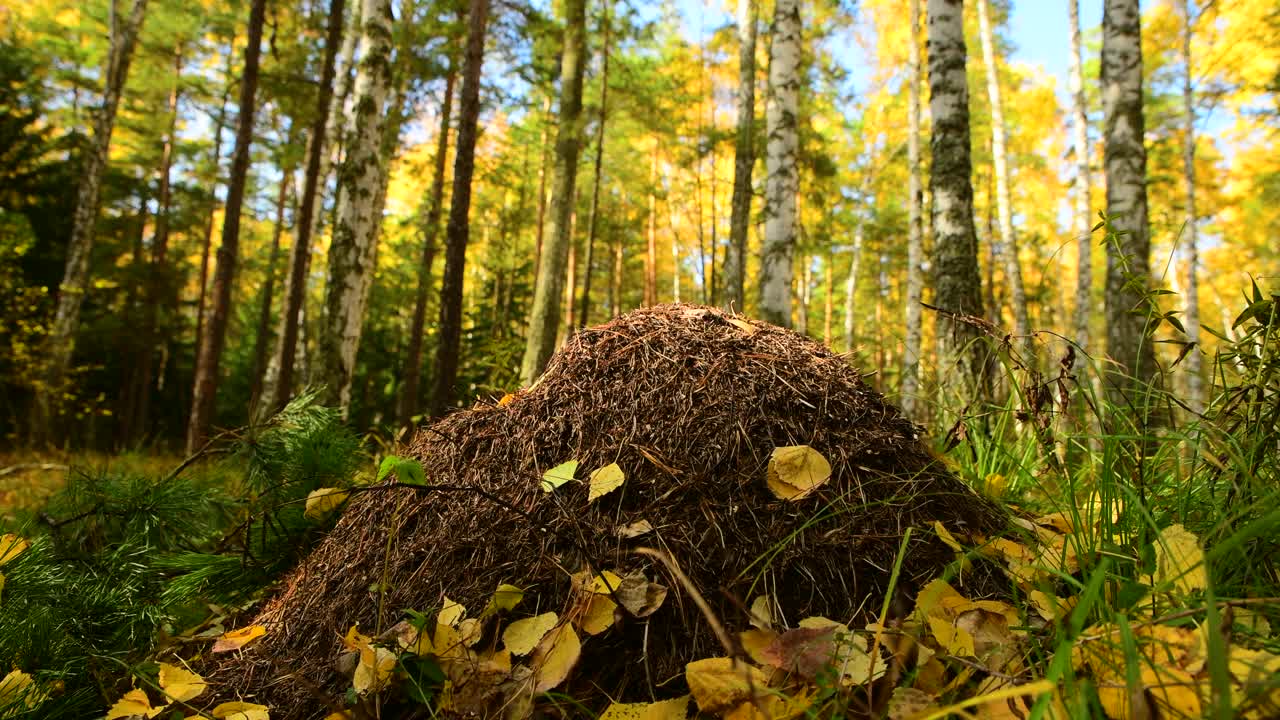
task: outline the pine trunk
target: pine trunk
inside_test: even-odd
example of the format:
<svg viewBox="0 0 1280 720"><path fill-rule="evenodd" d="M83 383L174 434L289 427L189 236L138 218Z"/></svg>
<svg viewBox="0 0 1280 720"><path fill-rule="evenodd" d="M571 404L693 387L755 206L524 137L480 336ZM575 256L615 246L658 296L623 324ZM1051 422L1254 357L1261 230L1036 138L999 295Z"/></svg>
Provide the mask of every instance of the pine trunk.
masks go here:
<svg viewBox="0 0 1280 720"><path fill-rule="evenodd" d="M389 112L386 106L391 83L392 11L390 0L363 0L361 11L360 59L354 85L353 131L339 175L337 214L329 251L325 303L326 312L318 350L325 401L339 407L345 417L351 405L351 391L365 311L374 275L376 254L381 225L378 200L387 171L382 145Z"/></svg>
<svg viewBox="0 0 1280 720"><path fill-rule="evenodd" d="M217 255L217 266L213 282L213 301L205 334L197 359L192 407L187 432L186 444L188 454L195 452L205 441L213 421L220 362L230 314L231 299L239 251L240 218L250 160L261 44L266 0L253 0L249 19L248 38L238 104L239 113L236 137L229 180L221 243Z"/></svg>
<svg viewBox="0 0 1280 720"><path fill-rule="evenodd" d="M596 137L596 156L594 160L592 197L590 206L586 240L586 254L583 269L583 288L581 309L578 324L579 328L588 325L591 303L591 284L594 259L594 251L598 220L600 191L601 187L606 125L607 120L610 40L609 0L604 0L602 26L601 69L601 90L599 116Z"/></svg>
<svg viewBox="0 0 1280 720"><path fill-rule="evenodd" d="M760 272L760 315L763 320L784 327L791 327L791 294L793 256L796 242L797 196L799 190L797 117L801 44L801 20L798 0L776 0L770 57L767 112L766 183L765 233Z"/></svg>
<svg viewBox="0 0 1280 720"><path fill-rule="evenodd" d="M922 70L919 44L920 0L908 0L910 7L908 139L908 263L906 283L906 312L901 405L907 417L918 418L917 408L922 340L922 309L924 278L923 264L924 260L922 218L923 210L921 146L921 111L920 88L922 80Z"/></svg>
<svg viewBox="0 0 1280 720"><path fill-rule="evenodd" d="M440 341L437 350L430 409L433 416L438 416L453 405L461 338L463 288L466 248L469 237L469 215L477 129L480 108L479 95L486 32L490 4L489 0L470 0L468 12L468 35L464 53L463 76L459 102L459 117L450 212L446 229L446 245L444 274L442 279L439 324Z"/></svg>
<svg viewBox="0 0 1280 720"><path fill-rule="evenodd" d="M1195 158L1196 152L1195 119L1195 99L1192 83L1192 66L1191 46L1193 27L1192 9L1189 0L1183 0L1184 31L1182 40L1184 125L1184 149L1186 217L1184 234L1186 271L1185 301L1186 305L1184 323L1187 339L1193 346L1186 359L1188 405L1194 413L1202 413L1205 404L1200 349L1200 311L1198 293L1198 238Z"/></svg>
<svg viewBox="0 0 1280 720"><path fill-rule="evenodd" d="M571 239L571 225L577 165L581 142L582 88L585 69L586 40L585 35L585 0L565 0L566 21L563 51L561 61L561 95L550 206L550 225L538 273L521 371L522 382L529 385L541 374L554 350L560 322L560 304L565 288L565 273Z"/></svg>
<svg viewBox="0 0 1280 720"><path fill-rule="evenodd" d="M203 234L201 261L199 273L199 292L196 313L196 329L194 347L196 354L202 344L207 301L210 259L215 218L217 210L216 193L212 192L220 175L220 167L223 131L226 123L232 68L232 55L228 54L227 65L224 74L228 84L224 87L219 113L215 122L214 141L212 155L212 175L210 179L210 196L211 200ZM229 45L234 46L234 37Z"/></svg>
<svg viewBox="0 0 1280 720"><path fill-rule="evenodd" d="M1077 240L1077 262L1075 304L1073 322L1075 342L1087 352L1090 343L1089 320L1092 307L1092 259L1093 245L1090 230L1092 224L1091 197L1091 156L1088 129L1087 101L1084 89L1082 47L1079 17L1079 0L1068 0L1070 53L1069 60L1069 88L1072 98L1072 126L1076 175L1074 183L1075 204L1072 224Z"/></svg>
<svg viewBox="0 0 1280 720"><path fill-rule="evenodd" d="M940 376L954 375L964 398L980 392L985 384L985 348L979 333L965 318L984 316L976 234L974 227L966 59L962 4L960 0L928 0L928 54L931 115L932 119L930 188L933 204L935 301L942 311L937 320Z"/></svg>
<svg viewBox="0 0 1280 720"><path fill-rule="evenodd" d="M739 46L739 79L737 95L737 120L735 146L734 179L731 203L730 236L724 266L725 308L742 313L745 307L745 272L752 194L752 173L755 160L754 153L755 57L757 36L755 10L752 0L738 0L737 23Z"/></svg>

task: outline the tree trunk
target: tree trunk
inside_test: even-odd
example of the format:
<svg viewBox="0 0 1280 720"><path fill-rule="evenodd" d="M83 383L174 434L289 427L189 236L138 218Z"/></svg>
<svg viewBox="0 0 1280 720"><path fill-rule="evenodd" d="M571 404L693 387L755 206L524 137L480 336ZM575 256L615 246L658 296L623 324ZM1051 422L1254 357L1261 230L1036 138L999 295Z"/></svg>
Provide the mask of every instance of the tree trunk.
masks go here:
<svg viewBox="0 0 1280 720"><path fill-rule="evenodd" d="M588 324L591 304L591 284L599 209L599 202L607 116L610 40L609 0L603 0L601 63L601 90L599 116L596 137L596 151L592 195L587 229L585 261L583 267L583 288L579 327L584 327Z"/></svg>
<svg viewBox="0 0 1280 720"><path fill-rule="evenodd" d="M833 247L828 243L823 266L824 288L823 344L829 347L833 341L834 287Z"/></svg>
<svg viewBox="0 0 1280 720"><path fill-rule="evenodd" d="M799 187L797 160L798 145L797 120L801 39L801 20L798 0L776 0L770 57L767 117L767 144L766 223L760 275L760 317L766 321L784 327L791 327L791 294L793 255L796 242L796 199Z"/></svg>
<svg viewBox="0 0 1280 720"><path fill-rule="evenodd" d="M1015 323L1015 333L1020 339L1025 354L1024 362L1033 362L1034 345L1031 338L1027 304L1012 217L1006 134L997 63L989 14L989 0L978 0L979 36L987 72L987 88L992 117L992 147L999 234L993 234L992 241L994 253L1004 267Z"/></svg>
<svg viewBox="0 0 1280 720"><path fill-rule="evenodd" d="M245 59L238 104L239 112L235 146L230 173L221 242L217 256L217 266L213 283L213 303L205 335L197 359L192 407L187 432L186 445L188 454L195 452L205 441L213 420L220 362L230 313L231 298L239 250L240 219L250 158L262 35L265 11L265 0L253 0L250 14Z"/></svg>
<svg viewBox="0 0 1280 720"><path fill-rule="evenodd" d="M1193 27L1192 9L1189 0L1183 0L1184 31L1182 41L1184 123L1185 141L1184 150L1186 213L1185 226L1186 278L1185 297L1186 307L1184 323L1188 341L1194 345L1186 357L1188 406L1197 414L1204 410L1204 395L1200 343L1200 319L1198 269L1198 241L1195 158L1196 150L1194 91L1192 85L1192 66L1191 46Z"/></svg>
<svg viewBox="0 0 1280 720"><path fill-rule="evenodd" d="M864 243L863 222L860 218L856 223L849 274L846 280L845 294L844 319L845 351L850 354L855 348L855 323L854 316L856 304L856 294Z"/></svg>
<svg viewBox="0 0 1280 720"><path fill-rule="evenodd" d="M89 265L100 206L101 184L109 159L109 151L118 108L139 33L145 17L147 0L134 0L130 14L122 27L117 27L116 4L111 2L109 35L110 45L105 72L102 104L94 118L93 141L84 158L66 257L64 275L60 284L52 328L47 342L45 376L35 395L33 439L37 444L46 444L52 439L53 425L61 410L65 379L72 360L81 306L89 287Z"/></svg>
<svg viewBox="0 0 1280 720"><path fill-rule="evenodd" d="M737 122L735 144L734 182L732 191L730 236L724 266L725 307L741 313L745 306L745 267L752 195L752 174L754 163L754 120L756 21L753 0L738 0L737 21L739 48L739 83L737 95Z"/></svg>
<svg viewBox="0 0 1280 720"><path fill-rule="evenodd" d="M648 222L646 236L647 244L645 262L645 282L643 292L643 305L650 306L657 304L657 272L656 268L657 260L656 240L657 224L657 185L658 145L655 137L652 154L649 179L648 212Z"/></svg>
<svg viewBox="0 0 1280 720"><path fill-rule="evenodd" d="M1092 260L1093 244L1091 236L1091 156L1088 129L1087 103L1084 89L1082 47L1080 30L1078 0L1068 0L1070 53L1069 60L1069 88L1072 98L1072 125L1076 175L1074 184L1075 202L1072 226L1076 235L1078 251L1075 302L1073 324L1075 340L1079 346L1087 351L1089 347L1089 321L1092 304Z"/></svg>
<svg viewBox="0 0 1280 720"><path fill-rule="evenodd" d="M465 255L469 234L468 222L479 111L479 91L488 16L490 7L489 0L470 0L468 14L468 35L465 48L450 213L446 229L446 245L444 275L442 279L439 324L440 339L437 352L430 409L433 416L439 416L453 403L460 349Z"/></svg>
<svg viewBox="0 0 1280 720"><path fill-rule="evenodd" d="M286 211L290 196L294 169L290 167L283 170L277 196L276 214L266 278L263 288L255 337L253 372L250 397L250 409L256 409L262 401L262 393L270 342L272 308L281 237L284 229ZM293 144L291 136L288 144Z"/></svg>
<svg viewBox="0 0 1280 720"><path fill-rule="evenodd" d="M554 349L560 322L560 303L564 290L566 263L571 241L571 225L577 165L581 142L582 89L585 67L586 38L585 33L586 0L565 0L566 25L561 65L561 86L560 114L550 208L550 226L537 278L521 372L522 383L530 384L542 373Z"/></svg>
<svg viewBox="0 0 1280 720"><path fill-rule="evenodd" d="M410 427L419 407L419 386L422 369L421 362L427 300L432 278L432 268L437 250L437 241L442 210L449 130L457 72L451 67L446 76L430 193L426 201L427 211L421 226L423 246L405 366L405 385L401 394L400 427Z"/></svg>
<svg viewBox="0 0 1280 720"><path fill-rule="evenodd" d="M973 193L971 181L970 129L965 68L966 60L962 5L961 0L928 0L928 53L931 114L932 118L930 190L933 200L935 302L943 311L937 319L940 376L946 377L953 372L965 397L981 392L984 386L986 352L979 332L962 317L983 317L983 306L977 252L977 240L973 217Z"/></svg>
<svg viewBox="0 0 1280 720"><path fill-rule="evenodd" d="M541 147L543 148L541 165L539 173L539 184L535 241L535 251L533 275L536 281L540 268L544 238L547 203L547 183L551 161L550 144L550 132L551 128L550 117L552 98L548 92L544 112L545 124Z"/></svg>
<svg viewBox="0 0 1280 720"><path fill-rule="evenodd" d="M922 214L923 203L921 173L921 121L920 90L922 71L919 44L920 0L908 0L910 7L908 138L908 263L906 283L906 320L901 391L901 406L908 417L917 418L922 337L922 305L924 284Z"/></svg>
<svg viewBox="0 0 1280 720"><path fill-rule="evenodd" d="M270 402L262 403L261 408L269 413L284 406L291 397L296 355L314 227L314 218L318 213L315 203L322 192L321 185L327 175L326 164L326 141L330 127L335 125L334 116L341 114L333 105L332 90L338 46L345 43L342 38L346 0L331 0L326 33L325 49L317 98L317 107L308 141L306 167L295 229L295 237L290 250L289 268L285 283L284 302L273 358L269 364L263 395L270 398Z"/></svg>
<svg viewBox="0 0 1280 720"><path fill-rule="evenodd" d="M204 228L199 276L199 291L196 314L196 328L194 348L197 355L202 344L206 306L211 248L217 204L215 189L220 173L220 163L223 131L225 127L231 82L233 56L229 52L224 76L227 81L223 91L221 104L215 125L212 159L212 176L210 180L211 203ZM234 47L234 36L229 44Z"/></svg>
<svg viewBox="0 0 1280 720"><path fill-rule="evenodd" d="M389 114L399 110L386 108L391 83L392 11L390 0L363 0L361 11L360 59L354 85L353 132L339 176L337 215L329 251L325 303L326 313L318 348L326 403L339 407L345 417L349 411L356 360L368 298L374 275L376 254L382 219L377 202L387 171L382 145Z"/></svg>
<svg viewBox="0 0 1280 720"><path fill-rule="evenodd" d="M1155 378L1156 367L1146 314L1134 311L1144 303L1144 291L1149 281L1149 228L1146 186L1140 16L1139 0L1106 0L1104 5L1101 73L1105 123L1104 165L1106 180L1107 213L1117 236L1108 239L1107 256L1106 308L1108 353L1119 365L1109 383L1114 401L1128 406L1131 413L1142 404L1138 398Z"/></svg>

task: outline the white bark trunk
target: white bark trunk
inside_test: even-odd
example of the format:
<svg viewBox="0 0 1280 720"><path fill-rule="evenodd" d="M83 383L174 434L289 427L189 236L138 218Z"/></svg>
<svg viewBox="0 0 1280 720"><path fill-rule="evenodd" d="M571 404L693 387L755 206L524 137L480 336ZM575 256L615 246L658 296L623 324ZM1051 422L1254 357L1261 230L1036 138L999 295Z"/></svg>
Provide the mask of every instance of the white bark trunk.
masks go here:
<svg viewBox="0 0 1280 720"><path fill-rule="evenodd" d="M909 181L908 192L908 265L906 285L906 322L901 399L902 408L908 417L915 417L917 396L919 392L920 358L922 339L923 262L921 156L920 140L921 130L920 85L923 80L919 47L920 0L907 0L910 4L909 63L908 148ZM852 345L852 333L848 332L849 341Z"/></svg>
<svg viewBox="0 0 1280 720"><path fill-rule="evenodd" d="M1182 46L1182 57L1184 65L1183 89L1185 143L1184 148L1186 215L1184 235L1186 271L1185 303L1186 307L1184 324L1188 341L1195 345L1186 357L1188 405L1196 414L1204 410L1204 395L1200 349L1200 311L1198 299L1198 242L1195 159L1196 150L1194 93L1192 85L1192 66L1191 46L1193 22L1190 0L1183 0L1184 31Z"/></svg>
<svg viewBox="0 0 1280 720"><path fill-rule="evenodd" d="M1092 302L1092 260L1093 244L1090 231L1092 225L1091 196L1091 156L1088 129L1087 103L1084 90L1082 46L1080 30L1078 0L1068 0L1070 49L1069 66L1069 87L1072 98L1072 126L1076 172L1074 186L1075 200L1073 228L1077 239L1077 264L1075 306L1073 323L1075 340L1082 349L1089 350L1089 321Z"/></svg>
<svg viewBox="0 0 1280 720"><path fill-rule="evenodd" d="M862 256L864 240L863 231L863 224L861 220L856 223L849 274L846 281L844 315L845 352L852 352L855 346L855 323L854 314L856 306L856 294Z"/></svg>
<svg viewBox="0 0 1280 720"><path fill-rule="evenodd" d="M760 275L760 316L766 321L785 327L791 327L791 299L792 269L796 232L796 199L799 187L797 160L798 145L797 120L801 34L800 8L798 0L776 0L770 61L767 113L766 190L766 224Z"/></svg>

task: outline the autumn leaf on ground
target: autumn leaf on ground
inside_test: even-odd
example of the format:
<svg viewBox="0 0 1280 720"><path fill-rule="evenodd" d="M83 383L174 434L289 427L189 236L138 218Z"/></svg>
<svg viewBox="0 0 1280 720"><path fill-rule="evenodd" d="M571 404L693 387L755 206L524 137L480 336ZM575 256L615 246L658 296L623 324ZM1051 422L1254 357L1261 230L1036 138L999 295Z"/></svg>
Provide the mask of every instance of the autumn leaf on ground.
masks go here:
<svg viewBox="0 0 1280 720"><path fill-rule="evenodd" d="M776 632L770 629L751 629L739 633L739 640L743 649L754 662L761 665L769 665L774 656L768 652L778 636Z"/></svg>
<svg viewBox="0 0 1280 720"><path fill-rule="evenodd" d="M438 624L456 627L466 616L466 608L460 604L453 601L447 597L444 597L442 606L437 619Z"/></svg>
<svg viewBox="0 0 1280 720"><path fill-rule="evenodd" d="M643 572L636 570L623 577L619 586L613 595L627 610L633 616L639 618L648 617L662 607L668 592L667 588L660 584L648 581Z"/></svg>
<svg viewBox="0 0 1280 720"><path fill-rule="evenodd" d="M1182 595L1206 588L1208 584L1208 575L1205 564L1204 553L1196 536L1188 531L1180 524L1175 524L1164 530L1154 544L1156 563L1155 581L1157 585L1177 588Z"/></svg>
<svg viewBox="0 0 1280 720"><path fill-rule="evenodd" d="M582 630L590 635L597 635L602 633L614 624L617 604L607 596L592 593L587 600L586 606L577 620L577 624Z"/></svg>
<svg viewBox="0 0 1280 720"><path fill-rule="evenodd" d="M534 691L538 693L545 692L559 686L568 676L579 659L581 652L581 643L572 625L566 623L557 627L546 634L539 643L531 662L535 675Z"/></svg>
<svg viewBox="0 0 1280 720"><path fill-rule="evenodd" d="M678 698L648 703L611 703L597 720L686 720L690 696L686 695Z"/></svg>
<svg viewBox="0 0 1280 720"><path fill-rule="evenodd" d="M232 651L242 648L266 634L266 628L260 625L252 625L224 633L214 645L211 651L215 653Z"/></svg>
<svg viewBox="0 0 1280 720"><path fill-rule="evenodd" d="M10 713L15 714L35 708L45 700L46 696L36 685L32 677L27 673L14 669L0 679L0 710L6 711L0 717L7 717Z"/></svg>
<svg viewBox="0 0 1280 720"><path fill-rule="evenodd" d="M0 566L3 566L16 558L20 555L29 547L29 543L24 539L14 534L6 533L0 535Z"/></svg>
<svg viewBox="0 0 1280 720"><path fill-rule="evenodd" d="M207 689L207 684L203 677L184 668L166 663L159 663L159 683L166 696L172 701L185 702L201 695Z"/></svg>
<svg viewBox="0 0 1280 720"><path fill-rule="evenodd" d="M593 578L590 588L591 592L597 594L611 595L619 589L622 583L622 578L614 572L606 570Z"/></svg>
<svg viewBox="0 0 1280 720"><path fill-rule="evenodd" d="M734 707L743 702L764 696L767 689L767 679L763 671L739 660L721 657L694 661L686 665L685 678L693 697L701 711L714 714Z"/></svg>
<svg viewBox="0 0 1280 720"><path fill-rule="evenodd" d="M371 644L371 638L359 632L359 624L358 623L351 626L343 639L344 648L349 651L357 651Z"/></svg>
<svg viewBox="0 0 1280 720"><path fill-rule="evenodd" d="M762 629L767 629L772 628L775 621L773 613L773 605L771 597L768 593L755 597L750 608L750 624L754 627Z"/></svg>
<svg viewBox="0 0 1280 720"><path fill-rule="evenodd" d="M152 718L163 712L168 703L153 708L148 697L142 689L133 689L124 694L108 711L105 720L116 720L124 718L141 717Z"/></svg>
<svg viewBox="0 0 1280 720"><path fill-rule="evenodd" d="M589 490L588 503L621 487L625 480L625 476L618 463L611 463L592 472L589 479Z"/></svg>
<svg viewBox="0 0 1280 720"><path fill-rule="evenodd" d="M653 531L653 527L649 521L643 519L638 521L617 527L614 534L623 539L632 539L649 533Z"/></svg>
<svg viewBox="0 0 1280 720"><path fill-rule="evenodd" d="M896 687L889 702L888 713L889 720L915 720L926 715L936 708L934 695L909 687Z"/></svg>
<svg viewBox="0 0 1280 720"><path fill-rule="evenodd" d="M781 500L796 501L803 499L829 480L832 472L830 464L822 454L807 445L776 447L771 456L767 471L767 483L772 493Z"/></svg>
<svg viewBox="0 0 1280 720"><path fill-rule="evenodd" d="M542 639L557 623L558 617L555 612L548 612L536 616L515 621L506 628L503 634L504 647L516 656L523 656L532 651Z"/></svg>
<svg viewBox="0 0 1280 720"><path fill-rule="evenodd" d="M308 494L305 505L304 517L310 520L317 521L322 519L327 515L336 510L348 499L347 491L334 488L320 488Z"/></svg>
<svg viewBox="0 0 1280 720"><path fill-rule="evenodd" d="M353 686L357 693L364 694L371 692L377 692L385 688L389 682L396 663L396 657L395 653L385 648L366 645L359 652L359 661L353 677Z"/></svg>
<svg viewBox="0 0 1280 720"><path fill-rule="evenodd" d="M269 709L263 705L237 701L220 704L213 709L210 714L219 720L269 720Z"/></svg>
<svg viewBox="0 0 1280 720"><path fill-rule="evenodd" d="M514 585L508 584L500 584L492 597L480 615L481 618L486 618L494 613L511 611L523 600L524 590Z"/></svg>
<svg viewBox="0 0 1280 720"><path fill-rule="evenodd" d="M548 493L573 480L577 470L578 464L578 460L569 460L546 471L543 475L541 483L541 489Z"/></svg>

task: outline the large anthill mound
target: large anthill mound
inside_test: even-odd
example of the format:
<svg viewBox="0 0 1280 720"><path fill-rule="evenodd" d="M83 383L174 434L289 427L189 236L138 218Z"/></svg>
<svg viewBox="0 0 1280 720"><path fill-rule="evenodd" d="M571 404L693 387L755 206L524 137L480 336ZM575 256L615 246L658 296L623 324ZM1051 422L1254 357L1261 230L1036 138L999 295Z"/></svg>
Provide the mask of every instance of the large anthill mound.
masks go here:
<svg viewBox="0 0 1280 720"><path fill-rule="evenodd" d="M664 607L645 621L624 621L585 642L571 692L647 700L652 682L659 697L678 691L686 661L725 654L686 592L653 559L632 552L640 546L662 548L676 560L731 630L746 626L741 602L768 591L789 621L817 614L849 622L879 607L905 528L939 520L952 527L986 530L999 524L999 514L944 469L917 437L918 429L867 385L844 359L800 334L700 307L668 305L633 312L573 336L535 386L499 403L483 402L418 432L409 452L423 463L428 483L482 489L512 507L470 492L373 491L356 497L328 538L297 568L256 620L270 632L217 672L227 689L271 706L274 718L323 714L316 687L340 695L351 682L332 668L351 624L375 627L379 586L386 587L384 628L401 617L402 609L438 609L444 595L476 611L502 582L528 588L520 614L562 609L570 590L569 573L587 568L645 572L672 588ZM766 485L766 468L774 447L808 445L825 455L833 469L832 480L801 502L778 501ZM572 482L549 494L539 488L543 472L569 459L580 461L579 480L591 470L616 461L627 475L623 487L588 505L586 485ZM902 568L904 588L936 575L955 554L925 531L914 535ZM621 540L616 527L647 520L653 532Z"/></svg>

